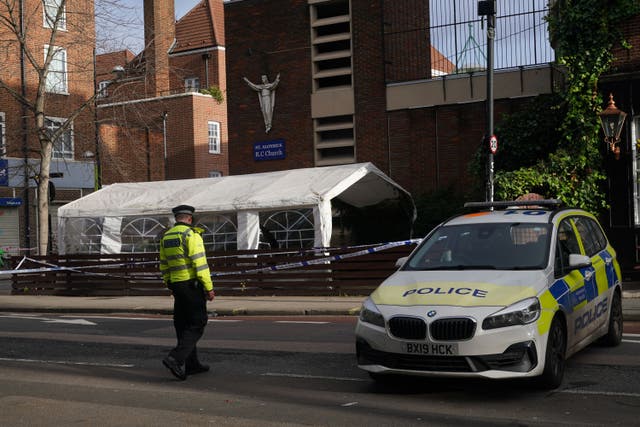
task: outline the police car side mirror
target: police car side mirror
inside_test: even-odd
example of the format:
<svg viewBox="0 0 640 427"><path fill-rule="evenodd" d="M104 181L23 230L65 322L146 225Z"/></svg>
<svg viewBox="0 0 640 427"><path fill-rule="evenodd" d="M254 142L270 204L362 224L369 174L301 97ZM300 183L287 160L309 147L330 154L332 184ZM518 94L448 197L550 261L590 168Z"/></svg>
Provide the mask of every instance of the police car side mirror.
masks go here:
<svg viewBox="0 0 640 427"><path fill-rule="evenodd" d="M590 257L586 256L587 255L575 254L570 254L569 257L569 267L572 269L577 269L586 267L590 267L592 265Z"/></svg>
<svg viewBox="0 0 640 427"><path fill-rule="evenodd" d="M395 267L399 268L403 266L404 262L405 263L408 258L409 257L402 257L398 259L397 259L395 263Z"/></svg>

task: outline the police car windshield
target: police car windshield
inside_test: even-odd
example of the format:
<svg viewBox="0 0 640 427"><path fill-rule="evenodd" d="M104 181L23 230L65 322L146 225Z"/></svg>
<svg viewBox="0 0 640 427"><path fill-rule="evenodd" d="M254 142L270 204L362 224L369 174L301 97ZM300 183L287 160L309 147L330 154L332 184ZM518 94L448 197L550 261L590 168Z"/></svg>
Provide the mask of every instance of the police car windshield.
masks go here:
<svg viewBox="0 0 640 427"><path fill-rule="evenodd" d="M430 234L403 266L402 270L455 270L478 269L516 270L531 270L543 268L547 265L551 225L536 223L478 223L473 224L442 226Z"/></svg>

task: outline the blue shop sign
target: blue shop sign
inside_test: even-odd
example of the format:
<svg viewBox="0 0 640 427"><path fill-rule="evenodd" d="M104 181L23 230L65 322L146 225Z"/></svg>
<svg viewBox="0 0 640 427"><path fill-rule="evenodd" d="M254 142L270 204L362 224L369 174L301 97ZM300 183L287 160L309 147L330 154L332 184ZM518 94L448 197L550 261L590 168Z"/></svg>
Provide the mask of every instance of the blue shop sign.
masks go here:
<svg viewBox="0 0 640 427"><path fill-rule="evenodd" d="M0 159L0 186L7 186L9 185L8 168L8 160L6 159Z"/></svg>
<svg viewBox="0 0 640 427"><path fill-rule="evenodd" d="M0 207L17 207L22 205L22 198L18 198L0 197Z"/></svg>
<svg viewBox="0 0 640 427"><path fill-rule="evenodd" d="M254 161L271 160L278 160L286 158L285 151L285 143L284 139L278 139L274 140L254 143Z"/></svg>

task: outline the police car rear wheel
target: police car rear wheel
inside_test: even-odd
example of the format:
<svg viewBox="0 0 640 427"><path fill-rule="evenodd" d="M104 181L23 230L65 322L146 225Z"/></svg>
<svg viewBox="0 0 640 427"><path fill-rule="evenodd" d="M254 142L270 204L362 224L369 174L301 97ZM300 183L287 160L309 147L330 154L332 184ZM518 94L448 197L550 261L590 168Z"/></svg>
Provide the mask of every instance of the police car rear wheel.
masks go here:
<svg viewBox="0 0 640 427"><path fill-rule="evenodd" d="M545 365L543 373L538 379L538 384L541 388L550 389L557 388L562 382L565 366L566 340L566 333L560 317L556 316L552 322L548 337L545 360Z"/></svg>
<svg viewBox="0 0 640 427"><path fill-rule="evenodd" d="M616 346L620 344L622 340L623 324L623 319L622 304L620 292L616 291L613 296L612 301L609 318L608 332L599 341L600 344L608 346Z"/></svg>

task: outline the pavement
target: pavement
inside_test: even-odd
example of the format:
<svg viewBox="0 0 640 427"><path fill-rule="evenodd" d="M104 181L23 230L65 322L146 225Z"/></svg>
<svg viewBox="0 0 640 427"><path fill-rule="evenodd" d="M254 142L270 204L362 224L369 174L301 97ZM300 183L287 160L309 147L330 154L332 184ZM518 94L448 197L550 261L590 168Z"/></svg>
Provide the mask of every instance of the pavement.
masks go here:
<svg viewBox="0 0 640 427"><path fill-rule="evenodd" d="M87 314L125 314L168 315L172 313L173 300L171 296L112 296L78 297L38 295L10 295L10 287L0 285L0 312L62 313ZM243 296L235 297L217 296L214 301L207 304L211 316L303 316L358 315L364 296L265 296L259 297ZM623 313L625 321L640 321L640 282L623 283Z"/></svg>

